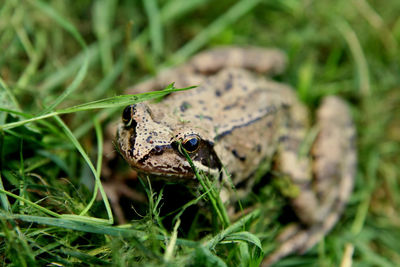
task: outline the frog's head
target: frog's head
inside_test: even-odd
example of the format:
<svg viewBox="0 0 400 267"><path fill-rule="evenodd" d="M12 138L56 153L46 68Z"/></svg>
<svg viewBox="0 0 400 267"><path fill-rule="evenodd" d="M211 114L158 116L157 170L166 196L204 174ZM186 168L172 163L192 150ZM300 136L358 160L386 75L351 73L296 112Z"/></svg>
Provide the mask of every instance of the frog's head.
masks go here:
<svg viewBox="0 0 400 267"><path fill-rule="evenodd" d="M125 108L122 114L122 123L119 124L117 134L117 143L119 150L122 155L132 168L141 173L147 174L151 176L162 177L173 181L192 180L194 173L187 160L182 153L182 147L186 150L197 168L208 173L217 174L221 169L221 164L213 148L213 143L203 137L201 133L192 129L184 122L180 121L172 116L168 116L155 108L152 110L147 104L140 103L135 105L131 105Z"/></svg>

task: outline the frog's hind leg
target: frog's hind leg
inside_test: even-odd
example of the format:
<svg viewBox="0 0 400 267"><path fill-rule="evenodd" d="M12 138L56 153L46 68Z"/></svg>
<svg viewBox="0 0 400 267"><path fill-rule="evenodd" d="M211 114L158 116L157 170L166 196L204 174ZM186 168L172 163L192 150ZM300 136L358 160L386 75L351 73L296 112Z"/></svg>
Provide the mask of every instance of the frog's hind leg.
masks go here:
<svg viewBox="0 0 400 267"><path fill-rule="evenodd" d="M217 47L197 54L188 62L188 66L193 69L193 72L205 74L212 74L217 72L224 68L242 68L261 73L272 75L282 73L285 68L287 59L285 55L281 50L256 47L242 47L226 46L224 47Z"/></svg>
<svg viewBox="0 0 400 267"><path fill-rule="evenodd" d="M336 223L351 193L355 174L356 154L354 145L355 135L355 129L347 105L337 97L326 97L317 113L317 125L319 132L311 151L311 156L314 160L312 167L306 157L300 157L293 152L297 143L296 138L303 138L304 132L299 122L296 122L296 118L291 122L292 126L287 131L295 133L294 138L287 138L280 153L280 159L282 163L282 171L291 176L293 183L299 187L301 192L292 202L295 210L302 223L288 227L278 239L280 243L279 247L263 261L263 266L268 266L283 257L294 252L303 253L316 244ZM298 117L306 114L301 106L296 111ZM313 179L307 177L311 177L310 169L313 175ZM293 144L288 146L288 142Z"/></svg>
<svg viewBox="0 0 400 267"><path fill-rule="evenodd" d="M314 159L313 166L314 184L315 190L319 203L319 207L316 219L316 227L320 226L318 230L314 230L309 237L302 252L303 252L315 244L334 226L348 201L352 191L355 177L356 165L356 155L355 140L356 134L354 125L347 104L337 97L331 96L325 98L322 105L317 113L319 132L318 136L313 146L312 155Z"/></svg>

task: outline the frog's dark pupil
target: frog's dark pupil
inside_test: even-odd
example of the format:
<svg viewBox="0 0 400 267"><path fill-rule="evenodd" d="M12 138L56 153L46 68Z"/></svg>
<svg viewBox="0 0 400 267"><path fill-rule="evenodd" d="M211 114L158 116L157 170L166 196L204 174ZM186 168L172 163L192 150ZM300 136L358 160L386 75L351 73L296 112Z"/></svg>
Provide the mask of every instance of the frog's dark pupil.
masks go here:
<svg viewBox="0 0 400 267"><path fill-rule="evenodd" d="M123 111L122 115L122 119L125 124L129 122L130 121L135 110L135 105L130 105L126 107Z"/></svg>
<svg viewBox="0 0 400 267"><path fill-rule="evenodd" d="M196 151L199 145L199 142L198 138L191 138L187 140L186 139L184 143L183 142L183 147L184 147L186 151L191 152L192 152Z"/></svg>

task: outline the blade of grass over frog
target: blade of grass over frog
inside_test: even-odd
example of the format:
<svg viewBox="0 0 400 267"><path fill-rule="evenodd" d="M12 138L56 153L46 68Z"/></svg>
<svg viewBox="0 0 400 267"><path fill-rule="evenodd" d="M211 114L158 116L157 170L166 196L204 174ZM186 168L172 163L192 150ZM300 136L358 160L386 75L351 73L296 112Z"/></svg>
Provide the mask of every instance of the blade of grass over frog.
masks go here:
<svg viewBox="0 0 400 267"><path fill-rule="evenodd" d="M78 42L84 50L85 54L82 66L80 68L76 76L72 82L61 95L59 95L53 103L48 107L42 111L39 115L45 114L51 111L63 101L69 95L78 88L81 83L85 77L87 72L89 63L86 44L84 40L76 28L59 14L51 7L48 4L41 1L30 1L36 7L53 19L63 28L73 36Z"/></svg>
<svg viewBox="0 0 400 267"><path fill-rule="evenodd" d="M226 227L230 225L230 221L225 208L220 198L218 193L216 192L210 183L205 182L202 176L194 165L190 157L185 149L180 144L179 146L180 150L184 155L189 163L192 169L195 173L196 178L198 179L202 187L205 192L209 192L208 195L213 207L224 227Z"/></svg>
<svg viewBox="0 0 400 267"><path fill-rule="evenodd" d="M80 111L90 110L92 109L109 108L121 106L125 106L130 104L134 104L145 101L164 96L172 92L187 90L197 87L196 86L192 86L184 88L176 89L167 89L159 91L138 94L136 95L123 95L117 96L95 101L80 105L68 108L55 111L39 116L16 122L0 125L0 130L5 130L14 128L32 122L52 117L63 114L72 113Z"/></svg>
<svg viewBox="0 0 400 267"><path fill-rule="evenodd" d="M192 86L184 88L178 88L180 89L172 88L170 84L165 90L143 93L132 95L123 95L107 98L100 100L94 101L69 108L63 109L56 111L60 114L87 110L105 108L110 108L115 107L124 106L150 100L164 96L172 92L182 91L192 89L197 86Z"/></svg>
<svg viewBox="0 0 400 267"><path fill-rule="evenodd" d="M97 140L98 147L97 152L97 157L96 174L99 178L100 176L102 162L103 150L103 137L101 127L99 121L95 118L94 123ZM85 215L95 202L97 194L99 188L99 184L95 181L92 198L89 202L85 209L79 214L81 215Z"/></svg>
<svg viewBox="0 0 400 267"><path fill-rule="evenodd" d="M109 202L106 194L100 180L100 176L97 174L99 173L94 167L90 159L86 153L85 152L83 148L65 123L57 116L55 116L55 118L57 122L61 127L64 131L67 136L74 145L84 159L88 165L92 172L95 177L95 183L99 184L98 185L98 188L102 197L106 210L108 217L108 221L106 221L110 224L113 224L113 216ZM89 203L86 208L82 211L80 215L84 215L91 207L93 203ZM97 196L97 190L92 193Z"/></svg>
<svg viewBox="0 0 400 267"><path fill-rule="evenodd" d="M185 45L173 55L170 61L174 64L182 63L184 61L191 55L202 47L211 39L220 33L228 26L238 20L239 18L247 13L263 0L242 0L238 2L222 15L213 22L206 28L202 31L196 35L197 36Z"/></svg>
<svg viewBox="0 0 400 267"><path fill-rule="evenodd" d="M218 234L210 240L205 243L207 244L205 244L210 250L214 249L216 245L226 237L233 233L243 229L244 226L248 223L256 219L256 218L260 216L260 210L256 209L249 214L245 216Z"/></svg>
<svg viewBox="0 0 400 267"><path fill-rule="evenodd" d="M158 58L163 52L163 38L162 25L160 17L160 14L157 3L155 0L142 0L148 19L149 23L150 34L150 38L152 47L152 54L156 56Z"/></svg>

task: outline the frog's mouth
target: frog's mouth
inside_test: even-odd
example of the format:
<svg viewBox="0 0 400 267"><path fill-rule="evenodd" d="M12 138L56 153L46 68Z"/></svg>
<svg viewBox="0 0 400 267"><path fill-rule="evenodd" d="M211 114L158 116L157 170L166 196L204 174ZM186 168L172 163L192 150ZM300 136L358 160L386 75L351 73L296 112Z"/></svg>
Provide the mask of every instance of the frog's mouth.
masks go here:
<svg viewBox="0 0 400 267"><path fill-rule="evenodd" d="M118 149L120 153L134 170L140 173L153 177L161 177L169 181L173 180L180 181L189 181L195 179L195 173L188 161L180 149L180 142L174 139L167 143L156 145L141 146L136 143L136 125L132 125L120 124L117 131L117 139ZM189 153L190 158L197 169L215 176L219 176L221 172L222 166L221 162L214 150L213 143L207 140L204 140L197 136L196 149Z"/></svg>
<svg viewBox="0 0 400 267"><path fill-rule="evenodd" d="M196 179L195 172L190 165L185 156L180 153L175 142L152 149L149 154L137 161L126 159L132 168L141 174L155 178L170 181L192 181ZM193 164L197 170L218 177L221 173L222 166L211 145L207 144L202 144L200 149L190 155Z"/></svg>
<svg viewBox="0 0 400 267"><path fill-rule="evenodd" d="M185 156L180 152L176 141L164 145L156 146L140 158L135 157L132 152L132 145L128 138L123 138L126 133L124 129L120 128L118 132L119 136L118 147L119 152L128 163L132 169L143 175L146 175L152 178L162 179L168 181L191 181L196 180L194 171L191 167ZM199 149L194 153L189 154L194 166L205 173L211 174L218 177L222 168L222 165L213 148L212 144L206 141L201 140Z"/></svg>

